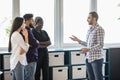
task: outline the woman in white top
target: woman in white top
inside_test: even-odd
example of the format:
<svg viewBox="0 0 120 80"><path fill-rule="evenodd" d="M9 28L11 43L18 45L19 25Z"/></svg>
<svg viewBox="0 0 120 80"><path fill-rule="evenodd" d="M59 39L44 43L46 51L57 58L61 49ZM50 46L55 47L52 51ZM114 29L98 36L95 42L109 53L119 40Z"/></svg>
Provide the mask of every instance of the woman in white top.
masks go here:
<svg viewBox="0 0 120 80"><path fill-rule="evenodd" d="M27 65L26 55L26 51L27 52L29 48L28 39L28 33L26 29L23 27L25 27L23 18L19 17L16 17L13 22L10 34L9 45L8 49L10 53L11 52L12 53L10 59L10 68L12 72L12 80L24 80L24 66Z"/></svg>

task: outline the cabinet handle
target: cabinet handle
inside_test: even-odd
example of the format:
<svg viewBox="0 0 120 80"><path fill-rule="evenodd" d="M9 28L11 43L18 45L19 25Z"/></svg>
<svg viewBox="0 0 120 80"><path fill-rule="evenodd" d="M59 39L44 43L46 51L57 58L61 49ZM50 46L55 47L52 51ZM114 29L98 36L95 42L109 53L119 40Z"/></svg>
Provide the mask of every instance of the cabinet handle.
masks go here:
<svg viewBox="0 0 120 80"><path fill-rule="evenodd" d="M58 71L58 72L62 72L64 70L61 69L59 70Z"/></svg>
<svg viewBox="0 0 120 80"><path fill-rule="evenodd" d="M54 55L54 57L59 57L59 55Z"/></svg>
<svg viewBox="0 0 120 80"><path fill-rule="evenodd" d="M78 68L78 70L81 70L81 68Z"/></svg>
<svg viewBox="0 0 120 80"><path fill-rule="evenodd" d="M80 56L80 54L76 54L76 56Z"/></svg>

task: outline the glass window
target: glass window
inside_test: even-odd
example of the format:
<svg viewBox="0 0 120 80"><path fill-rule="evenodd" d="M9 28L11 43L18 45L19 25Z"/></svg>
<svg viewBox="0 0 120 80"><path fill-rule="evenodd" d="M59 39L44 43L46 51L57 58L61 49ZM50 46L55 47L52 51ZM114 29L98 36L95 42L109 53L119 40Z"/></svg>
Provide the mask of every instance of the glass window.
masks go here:
<svg viewBox="0 0 120 80"><path fill-rule="evenodd" d="M12 0L0 0L0 11L1 9L0 16L0 47L8 47L9 33L11 25L12 17ZM3 9L4 9L4 10L3 11Z"/></svg>
<svg viewBox="0 0 120 80"><path fill-rule="evenodd" d="M120 20L117 18L120 18L120 0L98 0L98 10L97 8L99 16L99 20L98 21L101 26L105 29L105 43L115 43L113 44L117 43L120 43L120 36L119 38L120 30Z"/></svg>
<svg viewBox="0 0 120 80"><path fill-rule="evenodd" d="M20 0L20 15L22 16L27 13L31 13L34 14L34 17L39 16L41 16L43 18L44 22L44 24L43 29L47 31L48 35L49 35L52 42L52 45L54 45L54 0Z"/></svg>
<svg viewBox="0 0 120 80"><path fill-rule="evenodd" d="M81 39L84 40L86 40L86 34L89 27L87 22L87 18L89 13L89 0L63 0L63 42L66 43L73 43L73 41L68 38L72 35L75 35Z"/></svg>

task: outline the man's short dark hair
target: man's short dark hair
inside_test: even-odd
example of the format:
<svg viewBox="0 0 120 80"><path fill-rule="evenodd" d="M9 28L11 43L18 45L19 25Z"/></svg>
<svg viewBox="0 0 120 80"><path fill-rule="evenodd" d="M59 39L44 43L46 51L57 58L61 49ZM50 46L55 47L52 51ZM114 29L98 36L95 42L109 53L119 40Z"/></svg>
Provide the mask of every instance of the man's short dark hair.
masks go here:
<svg viewBox="0 0 120 80"><path fill-rule="evenodd" d="M23 17L25 20L26 21L31 19L32 17L33 19L33 14L25 14Z"/></svg>
<svg viewBox="0 0 120 80"><path fill-rule="evenodd" d="M96 22L98 20L98 16L97 12L93 11L93 12L88 13L91 14L93 18L96 18Z"/></svg>

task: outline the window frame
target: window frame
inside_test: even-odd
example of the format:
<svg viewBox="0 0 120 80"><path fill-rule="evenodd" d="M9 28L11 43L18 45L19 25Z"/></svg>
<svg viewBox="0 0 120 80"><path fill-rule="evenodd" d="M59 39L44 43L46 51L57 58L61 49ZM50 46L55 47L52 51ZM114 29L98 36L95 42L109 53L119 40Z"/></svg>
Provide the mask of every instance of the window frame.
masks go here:
<svg viewBox="0 0 120 80"><path fill-rule="evenodd" d="M74 48L83 47L77 43L69 43L71 44L67 43L63 43L63 23L64 25L63 20L63 0L54 0L54 43L55 45L49 47L49 49L53 48L57 49L64 48ZM16 16L20 16L20 0L12 0L12 4L13 2L12 7L13 7L12 12L12 16L13 20ZM96 11L97 13L97 0L90 0L90 6L89 11ZM105 47L120 47L120 43L116 44L105 44ZM7 50L7 48L1 47L0 48L2 50Z"/></svg>

